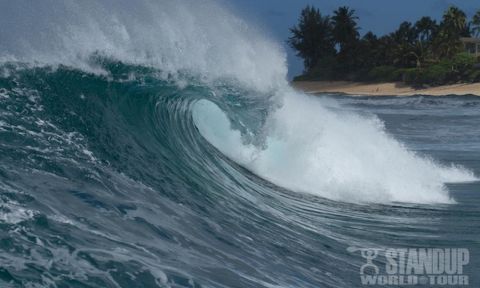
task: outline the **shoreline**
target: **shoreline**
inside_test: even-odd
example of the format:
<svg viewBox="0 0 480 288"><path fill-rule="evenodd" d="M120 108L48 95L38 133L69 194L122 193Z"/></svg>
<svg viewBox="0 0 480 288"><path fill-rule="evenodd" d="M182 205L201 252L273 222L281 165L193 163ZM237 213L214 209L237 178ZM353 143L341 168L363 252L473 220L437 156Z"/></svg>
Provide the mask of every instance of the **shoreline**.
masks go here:
<svg viewBox="0 0 480 288"><path fill-rule="evenodd" d="M400 82L378 83L369 83L342 81L295 81L290 84L295 88L309 94L332 93L346 94L352 96L403 96L426 95L438 96L457 95L457 96L470 95L480 96L480 83L455 84L432 87L421 89L417 89Z"/></svg>

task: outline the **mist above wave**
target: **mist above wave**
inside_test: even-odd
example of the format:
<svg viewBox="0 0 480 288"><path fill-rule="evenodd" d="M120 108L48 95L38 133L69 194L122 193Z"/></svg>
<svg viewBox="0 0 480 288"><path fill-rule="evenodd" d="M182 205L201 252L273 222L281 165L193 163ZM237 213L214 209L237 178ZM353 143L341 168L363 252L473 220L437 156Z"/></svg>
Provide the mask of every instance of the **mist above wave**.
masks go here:
<svg viewBox="0 0 480 288"><path fill-rule="evenodd" d="M90 55L97 54L127 63L151 66L159 69L166 75L175 75L182 71L197 75L206 81L222 78L230 78L257 89L266 90L278 85L286 85L286 67L284 53L280 46L262 35L244 21L213 1L205 0L190 0L178 1L174 0L104 1L61 1L49 0L41 1L0 1L0 40L0 60L6 61L10 60L42 64L62 64L96 71L89 61Z"/></svg>

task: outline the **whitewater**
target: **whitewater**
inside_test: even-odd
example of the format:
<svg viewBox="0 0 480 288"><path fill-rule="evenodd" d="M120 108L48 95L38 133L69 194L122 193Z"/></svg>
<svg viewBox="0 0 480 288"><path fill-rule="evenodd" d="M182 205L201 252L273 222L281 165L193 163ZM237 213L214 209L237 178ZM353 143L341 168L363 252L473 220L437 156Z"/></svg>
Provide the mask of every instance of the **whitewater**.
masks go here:
<svg viewBox="0 0 480 288"><path fill-rule="evenodd" d="M0 287L358 287L358 272L365 259L348 251L347 247L471 247L472 269L478 266L479 209L480 135L478 128L480 100L474 97L432 97L426 96L386 98L305 95L288 84L286 57L282 46L246 19L239 17L228 3L213 1L47 1L0 1Z"/></svg>

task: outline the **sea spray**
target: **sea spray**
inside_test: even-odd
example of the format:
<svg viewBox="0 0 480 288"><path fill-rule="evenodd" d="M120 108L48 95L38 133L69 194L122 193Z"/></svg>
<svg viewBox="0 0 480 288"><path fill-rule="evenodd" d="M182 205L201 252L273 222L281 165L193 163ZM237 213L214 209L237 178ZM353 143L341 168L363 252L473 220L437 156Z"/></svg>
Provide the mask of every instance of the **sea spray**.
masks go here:
<svg viewBox="0 0 480 288"><path fill-rule="evenodd" d="M414 153L386 132L383 124L378 118L365 116L339 109L333 110L325 107L319 98L287 89L282 96L283 105L268 116L265 147L256 147L250 144L245 144L239 132L230 128L228 117L214 104L205 100L197 103L193 111L194 119L202 135L223 153L260 176L277 184L295 191L310 193L331 199L352 202L368 202L451 203L455 202L449 195L445 183L454 182L472 181L476 179L471 172L460 167L445 167L430 159Z"/></svg>
<svg viewBox="0 0 480 288"><path fill-rule="evenodd" d="M286 72L285 53L277 43L262 35L253 27L214 1L204 0L196 1L192 0L178 1L174 0L104 1L63 1L48 0L40 2L18 1L0 1L0 27L9 27L9 29L0 29L0 59L32 63L39 65L67 65L93 72L98 71L98 66L91 58L93 54L111 58L124 63L148 66L160 69L164 78L178 78L179 74L194 74L205 83L220 79L233 80L262 91L271 89L278 85L286 85Z"/></svg>

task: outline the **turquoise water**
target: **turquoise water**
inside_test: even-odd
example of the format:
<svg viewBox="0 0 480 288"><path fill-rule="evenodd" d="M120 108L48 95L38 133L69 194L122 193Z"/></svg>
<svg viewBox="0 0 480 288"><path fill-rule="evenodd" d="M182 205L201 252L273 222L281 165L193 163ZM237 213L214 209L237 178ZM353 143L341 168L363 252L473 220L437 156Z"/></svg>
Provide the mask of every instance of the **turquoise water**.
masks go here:
<svg viewBox="0 0 480 288"><path fill-rule="evenodd" d="M212 96L211 88L193 82L180 90L175 84L152 77L151 69L108 62L101 64L111 73L108 78L65 67L59 69L6 67L9 75L0 78L0 194L1 204L0 231L0 280L3 287L171 287L360 287L359 268L365 262L360 256L347 251L347 247L461 247L470 249L470 264L465 268L473 288L479 281L475 272L479 266L480 212L479 181L446 185L456 204L363 203L359 204L331 200L314 194L294 192L266 181L224 156L200 134L192 117L192 108L199 99L211 100L240 119L254 123L262 122L268 106L264 100L244 100L236 95L249 92L227 86L215 86L217 98ZM446 164L455 163L480 174L479 98L472 97L355 98L324 95L320 98L332 109L378 117L384 121L387 132L410 148ZM126 79L133 71L136 75L135 80Z"/></svg>

